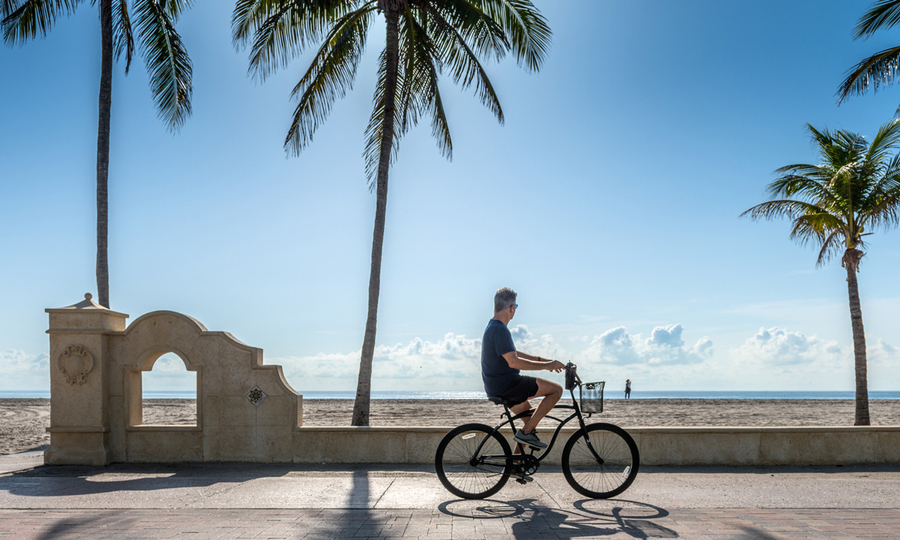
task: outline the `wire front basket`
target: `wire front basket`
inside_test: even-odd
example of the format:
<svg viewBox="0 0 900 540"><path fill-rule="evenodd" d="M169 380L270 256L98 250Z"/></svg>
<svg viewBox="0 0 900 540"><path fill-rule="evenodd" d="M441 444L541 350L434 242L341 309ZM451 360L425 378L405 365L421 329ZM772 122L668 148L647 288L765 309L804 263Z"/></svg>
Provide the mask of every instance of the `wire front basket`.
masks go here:
<svg viewBox="0 0 900 540"><path fill-rule="evenodd" d="M592 413L603 413L603 394L605 385L605 381L597 382L583 383L580 388L580 407L583 412Z"/></svg>

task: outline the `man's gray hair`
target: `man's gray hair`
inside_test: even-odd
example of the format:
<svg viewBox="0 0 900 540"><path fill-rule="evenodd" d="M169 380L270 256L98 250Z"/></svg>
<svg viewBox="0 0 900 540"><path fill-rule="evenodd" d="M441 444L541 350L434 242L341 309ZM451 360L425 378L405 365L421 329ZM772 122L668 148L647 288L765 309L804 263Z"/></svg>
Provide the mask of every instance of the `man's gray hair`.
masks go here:
<svg viewBox="0 0 900 540"><path fill-rule="evenodd" d="M495 293L494 300L494 313L499 313L507 309L511 306L516 304L517 293L509 288L505 287L500 289Z"/></svg>

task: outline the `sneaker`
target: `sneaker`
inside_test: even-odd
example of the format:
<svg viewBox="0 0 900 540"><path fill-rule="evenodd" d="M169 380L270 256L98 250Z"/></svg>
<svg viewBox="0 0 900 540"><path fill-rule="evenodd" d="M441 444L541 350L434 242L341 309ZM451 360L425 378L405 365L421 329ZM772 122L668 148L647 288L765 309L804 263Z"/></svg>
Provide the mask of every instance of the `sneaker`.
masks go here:
<svg viewBox="0 0 900 540"><path fill-rule="evenodd" d="M547 447L547 444L539 440L535 433L530 433L526 434L520 429L515 433L514 440L519 443L530 446L537 449L542 449Z"/></svg>

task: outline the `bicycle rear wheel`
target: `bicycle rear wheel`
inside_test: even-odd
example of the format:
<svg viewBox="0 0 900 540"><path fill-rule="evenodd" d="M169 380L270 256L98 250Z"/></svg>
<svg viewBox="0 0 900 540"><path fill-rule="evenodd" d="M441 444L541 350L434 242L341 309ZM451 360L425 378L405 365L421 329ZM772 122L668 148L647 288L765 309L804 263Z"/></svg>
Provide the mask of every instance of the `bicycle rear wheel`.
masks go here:
<svg viewBox="0 0 900 540"><path fill-rule="evenodd" d="M593 498L610 498L623 492L631 485L638 473L640 461L637 446L632 437L623 429L615 425L602 423L589 425L577 431L567 442L562 455L562 467L564 475L569 484L580 494Z"/></svg>
<svg viewBox="0 0 900 540"><path fill-rule="evenodd" d="M501 489L509 479L511 465L511 453L509 443L497 432L488 426L481 424L466 424L451 431L444 437L438 446L435 457L435 466L438 477L443 486L453 494L466 499L477 499L489 497Z"/></svg>

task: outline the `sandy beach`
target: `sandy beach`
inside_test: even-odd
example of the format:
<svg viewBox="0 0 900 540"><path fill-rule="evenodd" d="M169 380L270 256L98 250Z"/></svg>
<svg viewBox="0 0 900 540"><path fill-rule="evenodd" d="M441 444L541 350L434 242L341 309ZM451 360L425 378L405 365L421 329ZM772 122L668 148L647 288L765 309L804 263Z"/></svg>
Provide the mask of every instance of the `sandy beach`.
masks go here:
<svg viewBox="0 0 900 540"><path fill-rule="evenodd" d="M593 415L593 421L611 422L625 427L680 426L848 426L853 424L854 404L852 400L742 400L708 399L648 399L644 400L606 400L604 414ZM486 400L372 400L370 422L372 426L454 426L467 422L498 423L502 409ZM49 444L50 399L0 399L0 455L42 448ZM144 400L144 423L181 425L196 423L196 404L194 400ZM348 426L353 404L352 400L325 400L305 399L303 424L307 426ZM872 426L900 426L900 400L869 400Z"/></svg>

